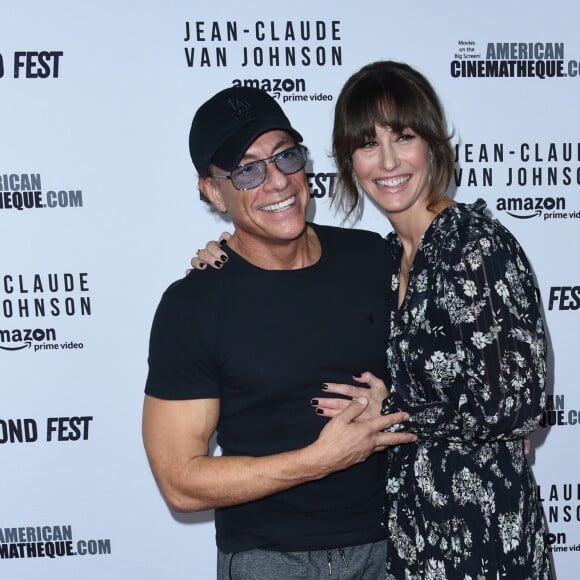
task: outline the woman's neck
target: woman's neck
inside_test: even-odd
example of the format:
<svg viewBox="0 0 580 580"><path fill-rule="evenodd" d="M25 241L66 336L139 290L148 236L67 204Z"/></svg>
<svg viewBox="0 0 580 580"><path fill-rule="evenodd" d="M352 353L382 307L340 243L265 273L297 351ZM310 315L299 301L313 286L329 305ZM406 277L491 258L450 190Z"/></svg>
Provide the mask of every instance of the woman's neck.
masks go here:
<svg viewBox="0 0 580 580"><path fill-rule="evenodd" d="M451 199L446 197L436 204L432 209L428 209L426 205L417 205L404 212L391 214L388 214L389 219L403 246L403 258L410 265L418 248L421 238L432 222L441 211L454 203Z"/></svg>

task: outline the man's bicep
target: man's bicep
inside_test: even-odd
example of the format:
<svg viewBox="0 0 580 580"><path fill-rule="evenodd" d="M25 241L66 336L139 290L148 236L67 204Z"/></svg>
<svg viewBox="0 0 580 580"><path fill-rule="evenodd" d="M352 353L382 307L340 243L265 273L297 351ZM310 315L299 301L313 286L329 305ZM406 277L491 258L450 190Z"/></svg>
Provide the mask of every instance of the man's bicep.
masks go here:
<svg viewBox="0 0 580 580"><path fill-rule="evenodd" d="M219 399L166 400L146 395L143 410L143 438L146 451L152 470L161 489L166 496L172 492L178 492L182 483L180 478L187 470L188 463L196 457L208 455L210 440L217 426L220 408Z"/></svg>

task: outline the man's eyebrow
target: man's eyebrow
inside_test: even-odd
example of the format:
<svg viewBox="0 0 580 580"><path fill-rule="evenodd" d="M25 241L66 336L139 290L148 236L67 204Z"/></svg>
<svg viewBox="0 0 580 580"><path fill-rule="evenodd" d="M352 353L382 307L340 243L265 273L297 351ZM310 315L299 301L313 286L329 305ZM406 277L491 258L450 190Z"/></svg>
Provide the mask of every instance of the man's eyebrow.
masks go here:
<svg viewBox="0 0 580 580"><path fill-rule="evenodd" d="M286 136L277 141L272 148L272 151L275 151L281 147L285 145L291 145L295 142L290 136ZM240 160L239 165L242 165L250 163L254 161L260 160L264 158L251 153L250 154L246 153ZM277 153L271 153L271 155L275 155Z"/></svg>

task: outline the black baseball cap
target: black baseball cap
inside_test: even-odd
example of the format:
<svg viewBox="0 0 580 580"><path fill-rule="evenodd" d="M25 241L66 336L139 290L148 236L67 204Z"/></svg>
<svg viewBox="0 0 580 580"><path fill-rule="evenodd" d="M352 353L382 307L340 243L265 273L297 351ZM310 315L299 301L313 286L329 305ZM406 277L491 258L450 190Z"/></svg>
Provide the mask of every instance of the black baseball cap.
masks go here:
<svg viewBox="0 0 580 580"><path fill-rule="evenodd" d="M271 130L284 130L291 134L297 143L303 140L299 132L294 129L278 103L266 91L252 87L230 87L215 94L198 109L193 119L189 135L189 150L194 165L200 175L204 175L211 163L225 170L230 171L236 167L253 141L262 134Z"/></svg>

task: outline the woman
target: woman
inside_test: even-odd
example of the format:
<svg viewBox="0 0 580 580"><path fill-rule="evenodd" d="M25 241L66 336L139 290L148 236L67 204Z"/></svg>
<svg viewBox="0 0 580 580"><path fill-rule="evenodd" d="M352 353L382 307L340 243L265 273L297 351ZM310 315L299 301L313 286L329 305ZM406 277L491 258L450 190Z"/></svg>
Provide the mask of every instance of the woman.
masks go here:
<svg viewBox="0 0 580 580"><path fill-rule="evenodd" d="M426 78L406 64L384 61L365 66L347 81L336 103L332 145L342 188L341 202L352 212L357 206L361 190L386 212L394 231L387 238L394 273L390 290L390 333L387 347L389 390L382 412L407 411L412 417L403 428L417 433L419 441L390 450L387 480L389 545L387 579L551 578L544 520L531 471L524 456L523 438L537 426L545 403L545 336L530 265L517 241L502 225L486 216L483 200L471 205L455 203L446 195L453 171L453 155L439 99ZM329 386L328 391L344 392L347 388Z"/></svg>
<svg viewBox="0 0 580 580"><path fill-rule="evenodd" d="M365 66L348 80L337 99L333 132L333 148L340 184L338 200L350 214L357 209L362 191L386 212L394 231L386 237L393 274L389 295L390 325L387 349L389 393L381 381L368 372L354 378L372 389L327 383L325 392L370 397L372 410L383 397L382 412L406 411L412 418L399 428L418 434L417 442L390 449L387 472L388 580L463 579L552 579L545 535L547 531L533 476L524 455L523 438L537 427L545 403L546 349L544 330L531 270L522 248L505 227L486 216L483 200L471 205L456 203L446 195L455 165L440 100L425 77L405 64L382 60ZM344 399L321 398L312 401L319 414L330 417L345 407ZM214 245L210 252L198 251L199 259L191 260L194 267L206 267L202 260L220 266L219 249Z"/></svg>

